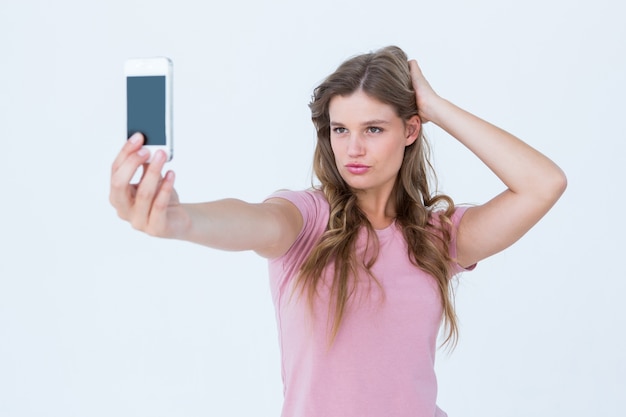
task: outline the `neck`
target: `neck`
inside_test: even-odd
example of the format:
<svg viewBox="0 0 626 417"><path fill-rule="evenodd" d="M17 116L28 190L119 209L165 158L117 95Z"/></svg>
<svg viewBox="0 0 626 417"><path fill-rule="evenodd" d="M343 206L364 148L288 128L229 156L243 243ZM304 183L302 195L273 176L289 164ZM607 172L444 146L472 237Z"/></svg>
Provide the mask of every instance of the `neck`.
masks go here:
<svg viewBox="0 0 626 417"><path fill-rule="evenodd" d="M395 202L392 198L392 191L382 194L376 194L368 193L365 191L358 191L356 194L359 207L364 213L373 227L376 229L383 229L389 226L394 221L396 217Z"/></svg>

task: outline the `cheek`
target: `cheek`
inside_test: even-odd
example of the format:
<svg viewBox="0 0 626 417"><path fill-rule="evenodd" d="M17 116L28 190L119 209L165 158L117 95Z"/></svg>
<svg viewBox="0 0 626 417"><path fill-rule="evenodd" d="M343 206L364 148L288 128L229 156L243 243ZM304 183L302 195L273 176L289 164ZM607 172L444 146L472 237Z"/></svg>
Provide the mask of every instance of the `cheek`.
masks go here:
<svg viewBox="0 0 626 417"><path fill-rule="evenodd" d="M384 161L384 170L390 175L394 175L398 174L404 158L404 147L397 147L393 146L386 150Z"/></svg>
<svg viewBox="0 0 626 417"><path fill-rule="evenodd" d="M380 154L385 156L388 161L394 163L401 163L404 155L405 148L403 144L397 141L392 141L394 142L387 143L384 149L380 149Z"/></svg>

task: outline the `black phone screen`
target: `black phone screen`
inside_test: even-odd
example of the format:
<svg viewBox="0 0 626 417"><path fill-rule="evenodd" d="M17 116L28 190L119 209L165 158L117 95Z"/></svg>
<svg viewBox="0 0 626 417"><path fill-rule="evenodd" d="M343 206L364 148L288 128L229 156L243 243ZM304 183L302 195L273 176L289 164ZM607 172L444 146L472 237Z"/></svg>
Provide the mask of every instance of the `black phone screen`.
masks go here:
<svg viewBox="0 0 626 417"><path fill-rule="evenodd" d="M128 76L127 81L127 138L137 132L141 132L145 138L144 145L166 145L166 139L165 135L166 129L165 119L166 109L166 76Z"/></svg>

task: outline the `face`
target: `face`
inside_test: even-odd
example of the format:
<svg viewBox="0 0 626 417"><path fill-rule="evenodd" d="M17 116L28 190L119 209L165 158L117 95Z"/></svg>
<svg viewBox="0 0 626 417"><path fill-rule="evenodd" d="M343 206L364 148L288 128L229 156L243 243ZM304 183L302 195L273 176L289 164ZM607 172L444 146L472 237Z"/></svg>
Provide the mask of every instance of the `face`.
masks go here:
<svg viewBox="0 0 626 417"><path fill-rule="evenodd" d="M405 122L397 116L393 107L377 100L360 90L348 96L336 96L331 99L329 106L331 147L334 153L336 165L342 178L354 189L365 192L384 193L390 194L403 161L404 149L415 141L419 133L420 119L416 116Z"/></svg>

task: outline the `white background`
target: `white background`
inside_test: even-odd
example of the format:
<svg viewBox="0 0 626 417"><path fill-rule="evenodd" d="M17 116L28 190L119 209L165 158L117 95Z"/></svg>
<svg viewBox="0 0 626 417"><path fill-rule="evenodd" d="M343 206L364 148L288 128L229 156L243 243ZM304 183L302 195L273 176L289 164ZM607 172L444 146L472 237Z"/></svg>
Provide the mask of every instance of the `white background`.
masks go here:
<svg viewBox="0 0 626 417"><path fill-rule="evenodd" d="M555 208L516 245L461 277L457 301L462 340L454 353L439 352L439 405L453 417L552 416L622 416L626 371L624 249L625 112L626 34L621 1L476 0L472 1L234 1L228 2L111 0L107 2L3 0L0 11L0 416L279 416L282 398L278 345L265 261L251 253L225 253L186 243L146 237L118 219L108 200L109 166L125 139L123 60L132 57L164 55L175 61L175 157L170 166L177 172L177 189L185 202L234 197L257 202L278 188L304 189L309 185L314 134L307 105L313 88L345 58L390 44L399 45L420 62L425 74L440 95L514 133L555 160L567 174L570 186ZM458 202L481 203L502 190L502 184L466 150L436 127L429 126L441 188Z"/></svg>

